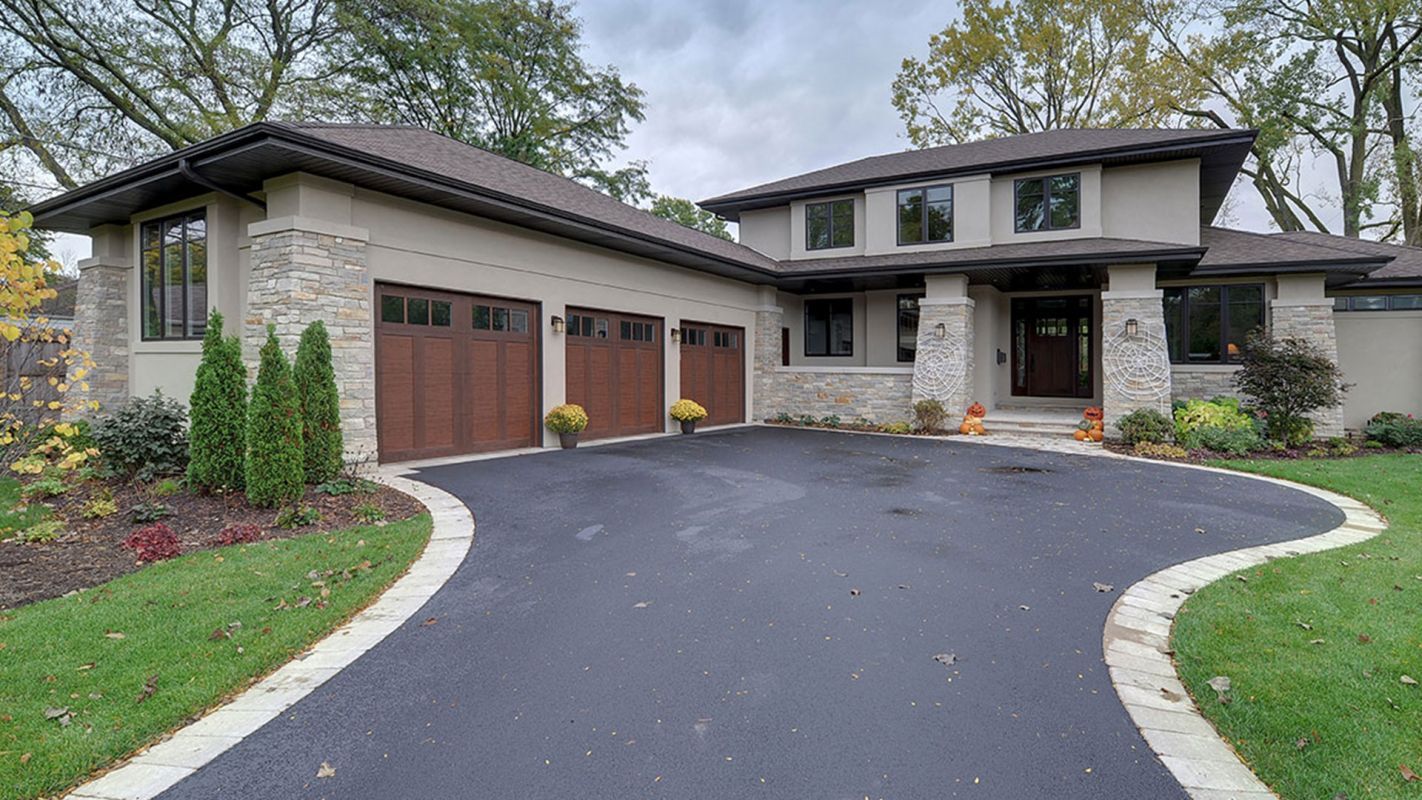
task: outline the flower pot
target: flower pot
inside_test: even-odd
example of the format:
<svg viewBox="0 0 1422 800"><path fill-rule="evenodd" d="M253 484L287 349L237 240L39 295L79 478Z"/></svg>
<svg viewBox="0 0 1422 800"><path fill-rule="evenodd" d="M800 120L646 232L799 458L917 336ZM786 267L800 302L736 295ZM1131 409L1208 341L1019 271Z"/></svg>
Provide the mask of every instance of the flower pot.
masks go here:
<svg viewBox="0 0 1422 800"><path fill-rule="evenodd" d="M680 422L682 434L691 434L695 432L697 421L695 420L684 420Z"/></svg>
<svg viewBox="0 0 1422 800"><path fill-rule="evenodd" d="M572 449L577 447L579 434L576 432L566 433L560 432L559 435L560 444L563 449Z"/></svg>

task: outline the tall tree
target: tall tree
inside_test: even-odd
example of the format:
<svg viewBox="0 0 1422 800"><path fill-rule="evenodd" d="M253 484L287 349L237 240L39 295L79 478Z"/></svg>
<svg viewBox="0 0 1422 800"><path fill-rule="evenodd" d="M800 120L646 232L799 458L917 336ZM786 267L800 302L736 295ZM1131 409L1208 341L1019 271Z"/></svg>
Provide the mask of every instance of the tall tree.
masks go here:
<svg viewBox="0 0 1422 800"><path fill-rule="evenodd" d="M649 210L653 215L726 240L732 240L727 224L713 213L703 210L692 201L667 195L659 195L652 200Z"/></svg>
<svg viewBox="0 0 1422 800"><path fill-rule="evenodd" d="M370 113L376 120L421 126L548 171L580 180L623 200L634 201L650 196L644 164L636 162L617 170L606 166L644 111L642 90L623 80L615 68L590 65L581 55L581 24L570 5L544 0L338 0L338 15L346 35L331 41L331 50L355 56L344 95L354 107L348 113Z"/></svg>
<svg viewBox="0 0 1422 800"><path fill-rule="evenodd" d="M31 158L17 166L37 169L66 188L168 149L180 148L236 127L273 116L300 116L308 97L327 88L342 64L320 48L336 31L327 0L0 0L0 153L22 149Z"/></svg>
<svg viewBox="0 0 1422 800"><path fill-rule="evenodd" d="M1139 80L1149 69L1150 33L1141 28L1131 3L1093 0L963 0L960 19L930 38L927 58L906 58L893 85L893 102L905 124L909 140L919 147L1062 128L1117 126L1151 126L1170 118L1173 110L1159 103L1152 83Z"/></svg>

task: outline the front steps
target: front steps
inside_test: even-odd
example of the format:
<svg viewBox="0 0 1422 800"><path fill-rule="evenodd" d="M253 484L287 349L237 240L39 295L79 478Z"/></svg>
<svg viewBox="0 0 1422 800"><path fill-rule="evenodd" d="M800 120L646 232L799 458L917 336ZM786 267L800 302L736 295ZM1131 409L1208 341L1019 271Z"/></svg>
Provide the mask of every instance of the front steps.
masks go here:
<svg viewBox="0 0 1422 800"><path fill-rule="evenodd" d="M1081 407L1055 406L1000 406L989 411L983 422L989 435L997 433L1072 437L1082 419L1082 413L1089 402L1083 401Z"/></svg>

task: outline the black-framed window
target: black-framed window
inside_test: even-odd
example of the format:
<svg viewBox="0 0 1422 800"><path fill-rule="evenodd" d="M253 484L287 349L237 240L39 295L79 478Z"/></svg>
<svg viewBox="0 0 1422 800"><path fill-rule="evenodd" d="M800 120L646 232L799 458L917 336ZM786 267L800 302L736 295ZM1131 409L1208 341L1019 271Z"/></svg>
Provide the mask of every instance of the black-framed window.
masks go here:
<svg viewBox="0 0 1422 800"><path fill-rule="evenodd" d="M953 187L948 185L901 190L897 192L897 244L902 245L949 242L953 241Z"/></svg>
<svg viewBox="0 0 1422 800"><path fill-rule="evenodd" d="M1396 295L1371 295L1341 296L1335 297L1335 311L1408 311L1422 310L1422 294L1400 294Z"/></svg>
<svg viewBox="0 0 1422 800"><path fill-rule="evenodd" d="M1016 232L1026 232L1080 228L1081 198L1081 173L1067 174L1015 180L1014 185L1014 206L1015 228Z"/></svg>
<svg viewBox="0 0 1422 800"><path fill-rule="evenodd" d="M807 204L805 208L806 250L813 250L848 247L854 246L854 202L851 198L827 202Z"/></svg>
<svg viewBox="0 0 1422 800"><path fill-rule="evenodd" d="M922 294L902 294L897 296L896 325L896 349L898 362L911 362L915 361L920 310L919 301L925 296Z"/></svg>
<svg viewBox="0 0 1422 800"><path fill-rule="evenodd" d="M180 340L201 339L205 332L208 313L206 227L204 210L141 224L141 312L142 340Z"/></svg>
<svg viewBox="0 0 1422 800"><path fill-rule="evenodd" d="M1264 324L1265 303L1263 286L1255 284L1167 287L1164 292L1164 314L1170 359L1174 363L1236 363L1242 360L1247 333Z"/></svg>
<svg viewBox="0 0 1422 800"><path fill-rule="evenodd" d="M804 346L805 356L853 356L853 302L852 298L808 299L804 303Z"/></svg>

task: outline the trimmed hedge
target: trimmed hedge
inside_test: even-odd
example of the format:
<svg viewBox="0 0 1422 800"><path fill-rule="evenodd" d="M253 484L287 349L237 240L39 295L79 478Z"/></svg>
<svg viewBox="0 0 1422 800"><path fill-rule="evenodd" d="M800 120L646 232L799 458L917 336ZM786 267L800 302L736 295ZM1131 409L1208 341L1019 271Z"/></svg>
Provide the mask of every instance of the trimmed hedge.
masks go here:
<svg viewBox="0 0 1422 800"><path fill-rule="evenodd" d="M189 405L189 458L187 477L191 487L210 491L241 490L245 480L247 406L246 369L242 361L240 341L235 337L223 337L223 316L214 310L210 316L202 347L202 355Z"/></svg>
<svg viewBox="0 0 1422 800"><path fill-rule="evenodd" d="M339 396L335 380L329 338L324 324L319 320L312 323L303 331L297 351L293 376L301 408L305 478L307 482L319 484L328 481L338 475L342 466L343 444L340 422Z"/></svg>
<svg viewBox="0 0 1422 800"><path fill-rule="evenodd" d="M304 491L304 466L301 412L289 365L276 337L274 326L268 326L268 337L260 352L260 364L248 414L246 476L246 495L252 504L261 507L271 507L300 498Z"/></svg>

